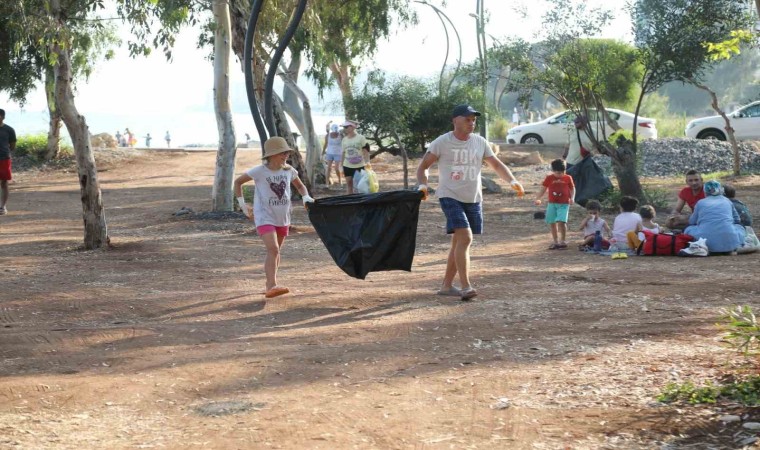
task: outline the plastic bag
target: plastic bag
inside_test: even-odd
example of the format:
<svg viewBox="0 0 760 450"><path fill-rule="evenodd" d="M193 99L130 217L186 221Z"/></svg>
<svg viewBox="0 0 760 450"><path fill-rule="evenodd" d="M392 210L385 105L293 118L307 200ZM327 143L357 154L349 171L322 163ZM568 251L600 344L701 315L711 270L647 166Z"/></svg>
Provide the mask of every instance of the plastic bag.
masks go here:
<svg viewBox="0 0 760 450"><path fill-rule="evenodd" d="M308 209L309 218L317 233L337 265L350 276L363 280L369 272L393 270L401 270L410 271L415 251L419 208L422 197L421 191L401 190L371 194L355 194L317 199Z"/></svg>
<svg viewBox="0 0 760 450"><path fill-rule="evenodd" d="M365 194L369 194L369 189L368 185L364 186L360 184L365 177L365 173L364 170L358 170L354 172L352 180L354 191ZM363 188L367 191L362 191Z"/></svg>
<svg viewBox="0 0 760 450"><path fill-rule="evenodd" d="M752 253L760 250L760 241L756 235L752 227L748 226L745 226L745 241L742 246L737 249L737 254L743 254Z"/></svg>
<svg viewBox="0 0 760 450"><path fill-rule="evenodd" d="M363 194L369 194L370 192L370 188L369 177L365 175L363 175L358 182L359 183L355 183L355 190L360 193Z"/></svg>
<svg viewBox="0 0 760 450"><path fill-rule="evenodd" d="M566 173L572 177L576 188L575 202L581 206L585 206L586 202L591 199L598 199L601 194L612 187L612 183L593 159L591 156L583 158L580 162L571 166L567 169Z"/></svg>
<svg viewBox="0 0 760 450"><path fill-rule="evenodd" d="M368 183L369 193L375 193L379 191L379 184L376 173L370 169L365 169L366 174L365 178L366 178Z"/></svg>

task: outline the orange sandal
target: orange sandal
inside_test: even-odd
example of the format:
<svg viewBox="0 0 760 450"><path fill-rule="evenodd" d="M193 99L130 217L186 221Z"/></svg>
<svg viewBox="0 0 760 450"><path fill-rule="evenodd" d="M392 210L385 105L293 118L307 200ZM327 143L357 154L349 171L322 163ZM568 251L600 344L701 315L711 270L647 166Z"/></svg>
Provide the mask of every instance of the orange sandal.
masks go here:
<svg viewBox="0 0 760 450"><path fill-rule="evenodd" d="M265 298L271 298L286 294L290 292L288 288L284 287L274 286L274 287L270 289L265 292Z"/></svg>

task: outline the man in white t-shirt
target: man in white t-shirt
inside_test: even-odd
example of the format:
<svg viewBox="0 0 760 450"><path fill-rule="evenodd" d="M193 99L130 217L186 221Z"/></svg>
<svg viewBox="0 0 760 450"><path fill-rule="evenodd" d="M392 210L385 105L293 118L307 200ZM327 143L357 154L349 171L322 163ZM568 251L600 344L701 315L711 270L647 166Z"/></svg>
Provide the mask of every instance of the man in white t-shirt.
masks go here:
<svg viewBox="0 0 760 450"><path fill-rule="evenodd" d="M451 244L440 295L458 296L464 301L472 299L477 293L470 283L468 271L470 263L469 250L474 234L481 234L483 221L482 216L482 195L481 168L484 161L522 197L525 191L506 165L495 157L487 141L482 137L474 133L477 117L482 114L468 105L457 105L452 112L453 131L440 136L432 142L417 169L418 189L424 193L423 199L427 199L427 188L429 169L434 163L438 162L439 182L436 193L446 218L447 234L452 234ZM453 287L453 280L458 273L461 289Z"/></svg>

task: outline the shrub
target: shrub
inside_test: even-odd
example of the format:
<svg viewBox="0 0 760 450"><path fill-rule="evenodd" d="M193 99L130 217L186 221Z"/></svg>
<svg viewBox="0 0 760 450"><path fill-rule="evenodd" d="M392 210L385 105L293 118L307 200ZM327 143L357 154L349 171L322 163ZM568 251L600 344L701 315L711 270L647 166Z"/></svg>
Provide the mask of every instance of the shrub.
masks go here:
<svg viewBox="0 0 760 450"><path fill-rule="evenodd" d="M24 135L19 137L16 144L16 148L14 152L14 156L25 157L34 162L43 162L47 151L47 134L43 133L40 133L35 135ZM60 157L73 155L73 148L68 143L60 142Z"/></svg>
<svg viewBox="0 0 760 450"><path fill-rule="evenodd" d="M663 189L642 187L645 199L639 199L641 205L650 205L659 211L665 210L668 206L668 200L670 196L669 192ZM602 194L598 200L601 202L603 210L607 212L618 213L620 201L623 195L619 190L614 187Z"/></svg>
<svg viewBox="0 0 760 450"><path fill-rule="evenodd" d="M746 305L744 306L736 306L731 309L723 309L721 319L726 323L717 325L727 332L725 336L726 341L731 343L735 346L737 350L742 351L745 355L756 354L760 348L760 326L750 306Z"/></svg>
<svg viewBox="0 0 760 450"><path fill-rule="evenodd" d="M36 161L42 160L47 150L47 135L42 133L34 135L28 135L20 136L17 141L14 156L24 157L25 156Z"/></svg>
<svg viewBox="0 0 760 450"><path fill-rule="evenodd" d="M489 128L489 135L492 140L498 139L499 140L505 140L507 132L509 126L509 122L505 118L501 117L497 117L490 122L488 126Z"/></svg>

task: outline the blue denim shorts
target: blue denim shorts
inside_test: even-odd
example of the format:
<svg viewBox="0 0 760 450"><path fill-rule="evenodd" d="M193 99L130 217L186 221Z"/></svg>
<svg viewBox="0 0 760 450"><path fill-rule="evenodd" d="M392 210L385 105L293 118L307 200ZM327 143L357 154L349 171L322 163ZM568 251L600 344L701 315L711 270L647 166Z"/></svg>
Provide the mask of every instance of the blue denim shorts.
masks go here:
<svg viewBox="0 0 760 450"><path fill-rule="evenodd" d="M336 155L327 153L324 156L325 161L329 162L330 161L340 162L342 157L341 153Z"/></svg>
<svg viewBox="0 0 760 450"><path fill-rule="evenodd" d="M464 203L454 199L445 197L439 199L443 211L446 218L446 224L447 234L452 234L456 228L470 228L473 234L482 234L483 222L482 207L481 203Z"/></svg>

